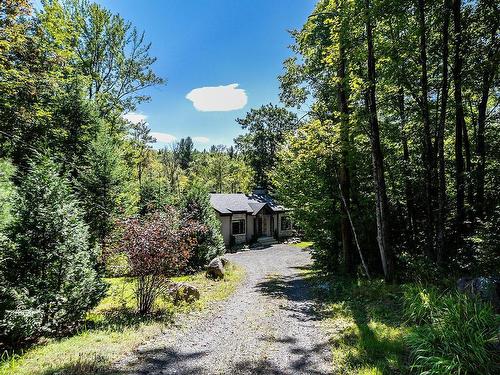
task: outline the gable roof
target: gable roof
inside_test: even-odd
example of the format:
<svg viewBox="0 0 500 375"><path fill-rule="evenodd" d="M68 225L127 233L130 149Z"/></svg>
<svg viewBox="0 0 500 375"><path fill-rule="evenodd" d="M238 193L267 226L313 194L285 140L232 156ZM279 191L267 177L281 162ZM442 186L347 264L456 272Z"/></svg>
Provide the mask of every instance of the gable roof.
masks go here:
<svg viewBox="0 0 500 375"><path fill-rule="evenodd" d="M210 201L213 208L221 214L242 213L246 213L256 215L265 207L273 212L281 212L286 211L285 207L279 205L267 194L253 194L249 195L240 193L230 194L224 194L212 193L210 196Z"/></svg>

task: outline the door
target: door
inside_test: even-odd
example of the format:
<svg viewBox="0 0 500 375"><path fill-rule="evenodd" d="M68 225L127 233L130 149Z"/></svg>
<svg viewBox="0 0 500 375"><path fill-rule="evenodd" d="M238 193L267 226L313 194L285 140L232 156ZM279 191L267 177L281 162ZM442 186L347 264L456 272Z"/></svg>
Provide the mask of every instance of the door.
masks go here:
<svg viewBox="0 0 500 375"><path fill-rule="evenodd" d="M256 229L256 233L257 237L261 237L262 236L263 224L262 216L257 216L256 220L256 224L257 228Z"/></svg>

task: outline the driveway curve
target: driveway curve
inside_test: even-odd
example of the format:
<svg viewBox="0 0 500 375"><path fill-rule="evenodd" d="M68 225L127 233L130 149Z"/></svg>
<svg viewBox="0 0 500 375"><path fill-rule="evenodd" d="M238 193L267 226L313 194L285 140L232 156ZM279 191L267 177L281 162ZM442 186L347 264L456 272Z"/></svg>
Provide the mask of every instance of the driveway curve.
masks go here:
<svg viewBox="0 0 500 375"><path fill-rule="evenodd" d="M209 314L195 319L183 329L171 330L140 348L134 361L125 366L129 374L234 374L272 374L279 375L312 374L331 374L331 356L327 339L319 327L311 287L303 277L303 271L312 263L308 250L280 244L261 250L253 250L227 255L230 260L246 268L246 277L235 293L225 301L221 303Z"/></svg>

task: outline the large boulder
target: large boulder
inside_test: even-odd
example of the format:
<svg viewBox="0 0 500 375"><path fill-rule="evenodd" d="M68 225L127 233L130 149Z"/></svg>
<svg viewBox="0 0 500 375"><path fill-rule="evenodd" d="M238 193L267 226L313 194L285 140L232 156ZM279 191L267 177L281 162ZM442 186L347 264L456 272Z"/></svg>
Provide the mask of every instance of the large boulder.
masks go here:
<svg viewBox="0 0 500 375"><path fill-rule="evenodd" d="M462 277L457 282L457 287L459 291L478 297L482 300L491 303L498 313L500 310L500 278L492 277L479 277L475 278L467 277Z"/></svg>
<svg viewBox="0 0 500 375"><path fill-rule="evenodd" d="M207 267L207 271L206 273L207 277L213 278L216 279L222 279L224 276L225 272L224 268L224 264L221 258L217 257L213 259L212 260Z"/></svg>
<svg viewBox="0 0 500 375"><path fill-rule="evenodd" d="M221 261L224 268L225 269L229 266L230 262L226 257L221 257L223 256L219 257Z"/></svg>
<svg viewBox="0 0 500 375"><path fill-rule="evenodd" d="M185 283L170 283L168 287L168 293L171 297L174 302L174 304L178 304L180 302L187 302L189 303L199 299L200 298L200 294L199 290L195 287L189 284Z"/></svg>

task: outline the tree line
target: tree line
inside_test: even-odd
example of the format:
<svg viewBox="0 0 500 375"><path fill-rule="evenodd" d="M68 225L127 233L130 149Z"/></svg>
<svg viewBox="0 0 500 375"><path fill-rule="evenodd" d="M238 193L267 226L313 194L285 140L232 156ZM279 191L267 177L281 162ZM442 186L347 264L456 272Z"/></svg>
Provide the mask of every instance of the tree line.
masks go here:
<svg viewBox="0 0 500 375"><path fill-rule="evenodd" d="M258 183L266 186L289 207L293 208L296 222L315 243L317 260L327 268L355 276L359 266L365 275L382 273L387 280L431 278L446 274L494 274L500 263L498 251L499 197L499 100L498 75L500 54L498 4L489 0L464 3L460 1L320 0L300 30L291 31L293 56L284 61L284 72L279 78L283 108L269 104L250 111L244 119L236 120L249 132L235 139L236 145L253 169Z"/></svg>

